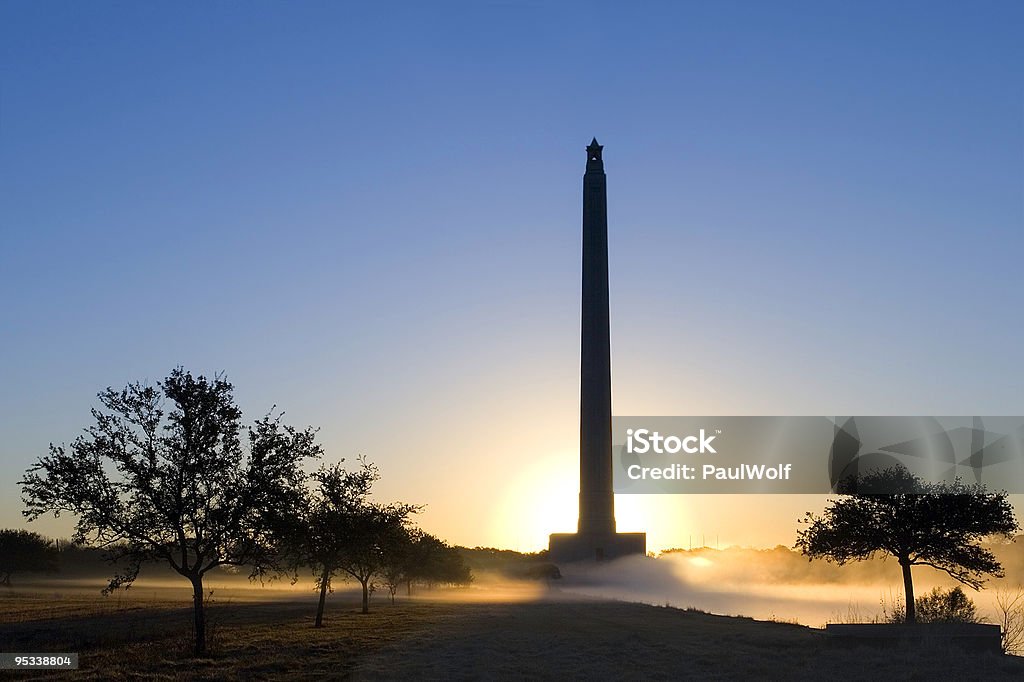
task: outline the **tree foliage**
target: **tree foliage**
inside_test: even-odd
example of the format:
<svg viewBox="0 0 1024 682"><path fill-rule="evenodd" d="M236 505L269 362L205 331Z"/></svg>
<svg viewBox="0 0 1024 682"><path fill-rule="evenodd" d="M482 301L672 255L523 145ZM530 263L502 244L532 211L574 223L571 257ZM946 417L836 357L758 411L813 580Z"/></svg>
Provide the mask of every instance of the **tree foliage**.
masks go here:
<svg viewBox="0 0 1024 682"><path fill-rule="evenodd" d="M380 574L381 581L389 591L393 603L399 586L405 582L411 594L411 585L415 582L431 585L468 585L472 580L470 568L459 551L438 538L417 528L411 528L404 534L395 534L390 539L390 543L384 547L384 559Z"/></svg>
<svg viewBox="0 0 1024 682"><path fill-rule="evenodd" d="M74 514L77 518L74 540L107 548L110 560L126 566L111 579L107 590L132 584L143 562L165 562L192 583L194 596L195 653L202 656L206 649L202 580L205 574L218 566L249 566L256 577L275 565L274 520L291 512L301 499L304 477L299 465L303 460L321 455L312 429L299 430L281 423L281 415L267 415L243 430L240 410L234 402L232 386L222 374L209 379L178 368L155 387L134 382L120 391L109 388L99 394L100 407L91 409L93 423L69 446L51 444L49 454L40 458L21 480L26 515L31 521L48 512Z"/></svg>
<svg viewBox="0 0 1024 682"><path fill-rule="evenodd" d="M320 593L315 621L315 627L322 627L326 595L333 590L333 579L338 574L351 542L349 516L355 514L366 504L373 483L379 479L379 471L360 457L358 469L348 471L339 463L321 467L312 477L314 485L306 494L297 514L280 519L284 548L297 581L299 568L306 567L312 570Z"/></svg>
<svg viewBox="0 0 1024 682"><path fill-rule="evenodd" d="M923 623L974 623L979 622L976 606L970 598L966 595L961 587L957 586L947 590L937 587L927 594L916 599L915 609L917 621Z"/></svg>
<svg viewBox="0 0 1024 682"><path fill-rule="evenodd" d="M388 564L388 550L405 541L409 530L410 517L420 509L416 506L405 504L385 504L365 502L341 518L337 530L346 540L339 558L338 569L359 583L362 589L362 613L369 613L369 594L374 586L372 581L384 571Z"/></svg>
<svg viewBox="0 0 1024 682"><path fill-rule="evenodd" d="M58 552L52 543L36 533L20 529L0 529L0 585L11 585L11 574L34 572L53 572L57 570Z"/></svg>
<svg viewBox="0 0 1024 682"><path fill-rule="evenodd" d="M420 529L411 527L401 532L393 533L383 547L382 565L379 571L379 577L381 582L388 591L393 605L398 588L404 583L408 584L417 568L420 557L416 551L424 534Z"/></svg>
<svg viewBox="0 0 1024 682"><path fill-rule="evenodd" d="M841 482L838 491L843 497L831 502L821 517L808 512L803 521L807 526L798 531L796 548L811 559L822 558L841 564L867 559L879 554L894 556L902 568L906 598L907 622L916 622L911 566L926 565L942 571L962 583L978 589L987 574L1002 576L1001 566L991 551L980 544L980 540L991 535L1008 536L1019 528L1005 492L992 493L977 485L966 485L958 479L953 483L926 483L903 467L892 467Z"/></svg>
<svg viewBox="0 0 1024 682"><path fill-rule="evenodd" d="M470 568L459 551L442 540L428 533L421 533L414 546L414 563L410 568L409 575L411 579L433 585L468 585L472 580Z"/></svg>
<svg viewBox="0 0 1024 682"><path fill-rule="evenodd" d="M369 613L369 595L387 565L389 552L396 552L410 532L410 518L420 507L406 504L379 504L369 500L372 484L380 478L377 468L360 456L357 469L348 470L340 463L321 467L312 477L313 485L307 489L299 509L292 518L281 519L279 534L286 539L283 546L297 581L300 568L312 569L320 594L315 622L316 627L322 627L326 595L333 590L333 581L338 575L358 581L362 589L362 611Z"/></svg>

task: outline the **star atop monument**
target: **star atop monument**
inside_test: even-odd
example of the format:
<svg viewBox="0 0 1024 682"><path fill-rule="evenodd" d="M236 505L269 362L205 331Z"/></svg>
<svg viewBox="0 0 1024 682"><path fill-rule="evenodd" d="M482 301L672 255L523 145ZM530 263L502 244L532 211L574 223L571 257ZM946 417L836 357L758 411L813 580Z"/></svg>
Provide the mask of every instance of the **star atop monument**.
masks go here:
<svg viewBox="0 0 1024 682"><path fill-rule="evenodd" d="M602 154L603 146L598 143L595 136L586 150L588 153L588 160L602 160Z"/></svg>

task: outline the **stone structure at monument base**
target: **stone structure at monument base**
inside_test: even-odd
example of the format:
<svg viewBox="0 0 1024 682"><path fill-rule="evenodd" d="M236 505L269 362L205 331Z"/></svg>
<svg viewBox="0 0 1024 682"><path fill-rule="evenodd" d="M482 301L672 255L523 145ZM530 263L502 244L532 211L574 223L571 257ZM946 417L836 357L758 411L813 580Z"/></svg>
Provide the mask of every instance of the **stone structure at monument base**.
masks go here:
<svg viewBox="0 0 1024 682"><path fill-rule="evenodd" d="M603 561L633 555L644 555L646 551L646 534L641 532L631 533L598 534L578 533L554 533L549 536L549 560L554 563L568 563L582 561Z"/></svg>

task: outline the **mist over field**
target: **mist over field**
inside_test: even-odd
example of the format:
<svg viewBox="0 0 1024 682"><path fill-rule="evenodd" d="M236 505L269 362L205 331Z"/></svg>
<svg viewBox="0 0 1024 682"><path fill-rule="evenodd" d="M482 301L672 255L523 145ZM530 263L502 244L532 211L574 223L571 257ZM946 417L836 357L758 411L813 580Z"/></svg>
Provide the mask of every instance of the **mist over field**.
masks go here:
<svg viewBox="0 0 1024 682"><path fill-rule="evenodd" d="M894 560L881 558L839 566L822 560L811 561L786 546L767 549L732 547L720 550L707 547L663 552L659 557L629 557L599 565L562 567L562 579L547 579L528 568L545 565L543 555L525 555L505 550L461 549L473 567L473 582L469 587L447 588L414 585L411 597L403 587L396 599L465 602L506 602L554 601L593 597L679 608L694 608L713 613L792 622L819 628L826 623L881 618L884 606L890 609L903 599L900 569ZM210 573L205 587L212 603L224 604L259 601L315 601L316 592L312 575L300 574L294 583L288 575L261 581L250 581L245 570L219 570ZM111 575L109 567L94 554L78 557L78 562L51 576L25 579L25 588L44 589L53 597L95 596ZM148 565L130 590L119 590L107 598L110 604L189 599L191 591L190 583L163 566ZM996 590L1017 588L1024 573L1024 545L1018 537L1015 541L990 545L1005 569L1006 579L990 579L980 591L964 588L982 616L993 614ZM923 566L913 568L915 591L919 597L935 587L951 587L958 584L942 572ZM329 603L338 607L358 600L358 584L337 580ZM377 589L371 599L379 604L389 600L386 589Z"/></svg>
<svg viewBox="0 0 1024 682"><path fill-rule="evenodd" d="M812 562L789 548L781 546L771 549L731 548L723 550L708 548L663 552L658 558L628 557L597 566L567 569L555 592L560 592L684 608L690 607L718 614L746 616L762 620L778 620L819 627L829 622L882 619L884 607L890 609L903 599L901 573L896 560L880 558L841 566L818 560ZM1024 561L1024 547L1020 542L992 546L1009 578L989 580L980 592L964 588L982 616L993 613L996 589L1018 587ZM950 587L958 584L946 574L922 565L913 568L915 592L919 597L935 587Z"/></svg>

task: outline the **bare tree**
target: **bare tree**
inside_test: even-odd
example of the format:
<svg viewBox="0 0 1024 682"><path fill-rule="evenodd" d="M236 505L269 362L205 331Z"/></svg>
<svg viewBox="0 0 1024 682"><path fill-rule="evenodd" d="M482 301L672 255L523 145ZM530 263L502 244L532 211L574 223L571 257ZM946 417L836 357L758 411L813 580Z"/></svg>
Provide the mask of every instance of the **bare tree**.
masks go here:
<svg viewBox="0 0 1024 682"><path fill-rule="evenodd" d="M996 592L996 599L997 621L1001 628L1001 638L1002 650L1004 654L1019 655L1024 654L1024 588L1018 585L1015 589L1005 588L999 588Z"/></svg>

